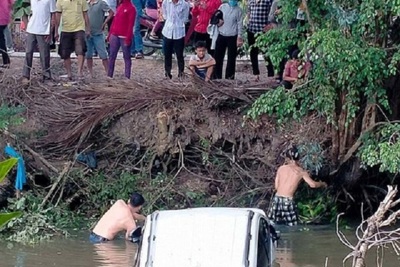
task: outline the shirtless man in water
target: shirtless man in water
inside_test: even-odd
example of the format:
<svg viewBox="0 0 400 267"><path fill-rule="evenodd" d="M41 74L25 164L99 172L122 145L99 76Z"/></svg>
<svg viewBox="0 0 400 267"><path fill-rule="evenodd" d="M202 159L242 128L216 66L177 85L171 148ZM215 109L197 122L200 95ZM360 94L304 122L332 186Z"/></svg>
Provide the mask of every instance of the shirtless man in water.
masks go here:
<svg viewBox="0 0 400 267"><path fill-rule="evenodd" d="M94 243L98 243L113 240L118 233L122 231L126 231L125 239L130 240L130 234L137 228L136 221L143 221L147 218L139 213L145 201L142 195L133 192L127 204L124 200L117 200L112 206L102 217L97 223L90 235L90 241Z"/></svg>
<svg viewBox="0 0 400 267"><path fill-rule="evenodd" d="M278 168L275 181L275 186L276 192L268 212L268 218L275 223L285 224L290 226L297 225L298 222L297 207L293 199L295 193L301 181L303 180L312 188L326 187L328 185L324 182L320 182L314 181L304 169L298 165L299 155L297 147L291 147L286 154L287 160L286 164Z"/></svg>

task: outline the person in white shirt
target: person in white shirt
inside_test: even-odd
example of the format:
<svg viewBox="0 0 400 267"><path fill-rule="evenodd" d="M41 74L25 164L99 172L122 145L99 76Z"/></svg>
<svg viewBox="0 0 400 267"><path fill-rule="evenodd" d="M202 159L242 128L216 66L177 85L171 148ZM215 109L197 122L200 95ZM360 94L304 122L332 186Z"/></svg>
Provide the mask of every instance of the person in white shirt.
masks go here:
<svg viewBox="0 0 400 267"><path fill-rule="evenodd" d="M23 81L29 82L32 66L33 54L37 44L38 46L41 60L43 81L46 80L51 80L50 61L50 44L52 39L51 35L55 24L56 0L31 0L31 7L32 15L29 20L26 16L23 19L27 26L26 30L27 34L26 43L26 52L25 63L23 69Z"/></svg>
<svg viewBox="0 0 400 267"><path fill-rule="evenodd" d="M186 34L185 28L185 24L188 20L189 16L189 5L186 1L182 0L164 0L162 4L162 12L165 22L162 32L164 37L165 75L167 78L171 79L172 77L171 71L172 67L172 55L175 50L178 66L178 77L182 77L184 72L184 58L183 54L185 45L184 38Z"/></svg>
<svg viewBox="0 0 400 267"><path fill-rule="evenodd" d="M119 2L119 0L102 0L105 1L113 12L115 14L117 6L118 6ZM111 29L111 25L113 20L113 17L112 17L107 21L108 31ZM107 19L109 15L110 14L108 14Z"/></svg>
<svg viewBox="0 0 400 267"><path fill-rule="evenodd" d="M118 1L116 0L102 0L105 1L107 3L111 10L112 10L115 14L116 10L118 4Z"/></svg>

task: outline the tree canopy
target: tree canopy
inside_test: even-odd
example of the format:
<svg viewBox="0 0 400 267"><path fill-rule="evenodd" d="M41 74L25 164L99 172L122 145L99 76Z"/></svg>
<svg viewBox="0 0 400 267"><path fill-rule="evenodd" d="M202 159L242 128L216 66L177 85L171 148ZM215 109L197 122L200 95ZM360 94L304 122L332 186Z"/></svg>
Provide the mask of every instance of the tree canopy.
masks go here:
<svg viewBox="0 0 400 267"><path fill-rule="evenodd" d="M256 101L248 113L249 118L256 119L263 114L274 115L280 124L315 113L326 118L327 123L331 125L330 148L334 167L337 169L354 156L359 167L368 166L379 166L381 172L398 173L400 169L400 125L398 120L400 116L400 80L399 69L400 53L399 49L400 37L400 0L360 0L356 1L344 0L280 0L279 26L272 29L258 36L256 45L269 57L275 67L279 67L282 58L288 58L288 47L296 44L301 51L300 56L304 59L312 62L312 70L306 79L296 84L293 89L278 88L267 92ZM296 23L296 12L299 7L305 11L306 17L305 24Z"/></svg>

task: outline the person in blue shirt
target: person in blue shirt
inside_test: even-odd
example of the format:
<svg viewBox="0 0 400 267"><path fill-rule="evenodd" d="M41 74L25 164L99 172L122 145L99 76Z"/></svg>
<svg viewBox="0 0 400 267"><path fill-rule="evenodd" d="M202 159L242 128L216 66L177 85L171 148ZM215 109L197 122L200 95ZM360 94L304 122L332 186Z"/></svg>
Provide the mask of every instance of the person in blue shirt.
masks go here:
<svg viewBox="0 0 400 267"><path fill-rule="evenodd" d="M142 59L143 57L143 42L140 29L140 18L142 15L142 11L145 5L145 0L132 0L132 4L135 6L136 10L136 14L134 30L134 35L132 39L131 52L131 57L133 57L137 59Z"/></svg>

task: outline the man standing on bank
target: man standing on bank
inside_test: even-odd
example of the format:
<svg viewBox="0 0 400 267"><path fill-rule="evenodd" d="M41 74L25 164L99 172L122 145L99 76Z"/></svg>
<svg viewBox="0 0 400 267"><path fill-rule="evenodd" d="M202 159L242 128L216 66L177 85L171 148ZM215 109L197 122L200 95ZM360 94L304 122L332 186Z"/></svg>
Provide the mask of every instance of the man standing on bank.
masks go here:
<svg viewBox="0 0 400 267"><path fill-rule="evenodd" d="M51 80L50 61L50 45L52 38L51 34L54 29L55 24L56 0L31 0L31 9L32 15L28 21L27 16L23 16L23 20L27 26L26 30L27 34L26 43L26 51L25 62L23 68L23 77L22 82L27 84L30 80L30 76L32 67L33 55L36 46L38 45L42 70L42 75L43 81Z"/></svg>
<svg viewBox="0 0 400 267"><path fill-rule="evenodd" d="M88 5L86 0L57 0L56 7L56 34L55 32L56 42L59 38L58 33L58 28L62 19L60 42L59 51L60 56L64 61L64 65L67 72L67 78L72 81L71 53L75 51L78 59L78 74L79 78L83 78L83 74L84 58L86 50L85 30L87 36L90 36L90 26L87 12L88 10Z"/></svg>
<svg viewBox="0 0 400 267"><path fill-rule="evenodd" d="M110 8L106 1L98 0L90 0L88 4L89 5L88 14L89 19L91 28L90 30L91 34L86 40L87 49L86 56L87 66L90 73L91 78L95 77L94 76L93 69L93 61L94 51L96 50L102 62L106 75L108 72L108 55L106 47L105 39L103 31L105 27L114 15L114 11ZM104 22L104 18L108 11L108 16Z"/></svg>
<svg viewBox="0 0 400 267"><path fill-rule="evenodd" d="M312 188L326 187L328 185L324 182L318 182L313 180L309 175L299 164L299 153L296 147L291 147L286 153L286 164L278 168L275 180L275 188L276 192L268 212L268 218L272 221L278 224L285 224L289 226L293 226L298 224L298 219L297 206L293 199L295 193L301 181L303 180Z"/></svg>
<svg viewBox="0 0 400 267"><path fill-rule="evenodd" d="M184 47L185 45L184 38L186 34L185 25L188 20L189 16L189 4L184 0L164 0L162 4L162 13L165 20L165 24L163 28L162 33L164 37L164 53L165 59L164 64L165 72L165 76L170 79L172 78L171 70L172 68L172 55L175 51L178 65L178 77L183 77L184 71Z"/></svg>
<svg viewBox="0 0 400 267"><path fill-rule="evenodd" d="M92 243L99 243L109 241L114 239L118 233L122 231L126 231L125 236L126 240L131 240L131 234L137 227L136 221L145 221L146 217L140 214L139 213L145 201L142 195L138 193L133 193L127 203L123 200L117 200L105 214L101 218L97 223L91 233L89 238Z"/></svg>
<svg viewBox="0 0 400 267"><path fill-rule="evenodd" d="M268 16L270 12L272 1L270 0L249 0L248 11L249 20L247 29L247 33L248 43L250 47L250 56L253 74L256 78L256 81L259 81L260 70L259 69L258 58L259 50L257 47L253 47L256 41L256 34L265 31L268 23ZM266 57L267 65L268 76L274 76L274 70L271 61Z"/></svg>

